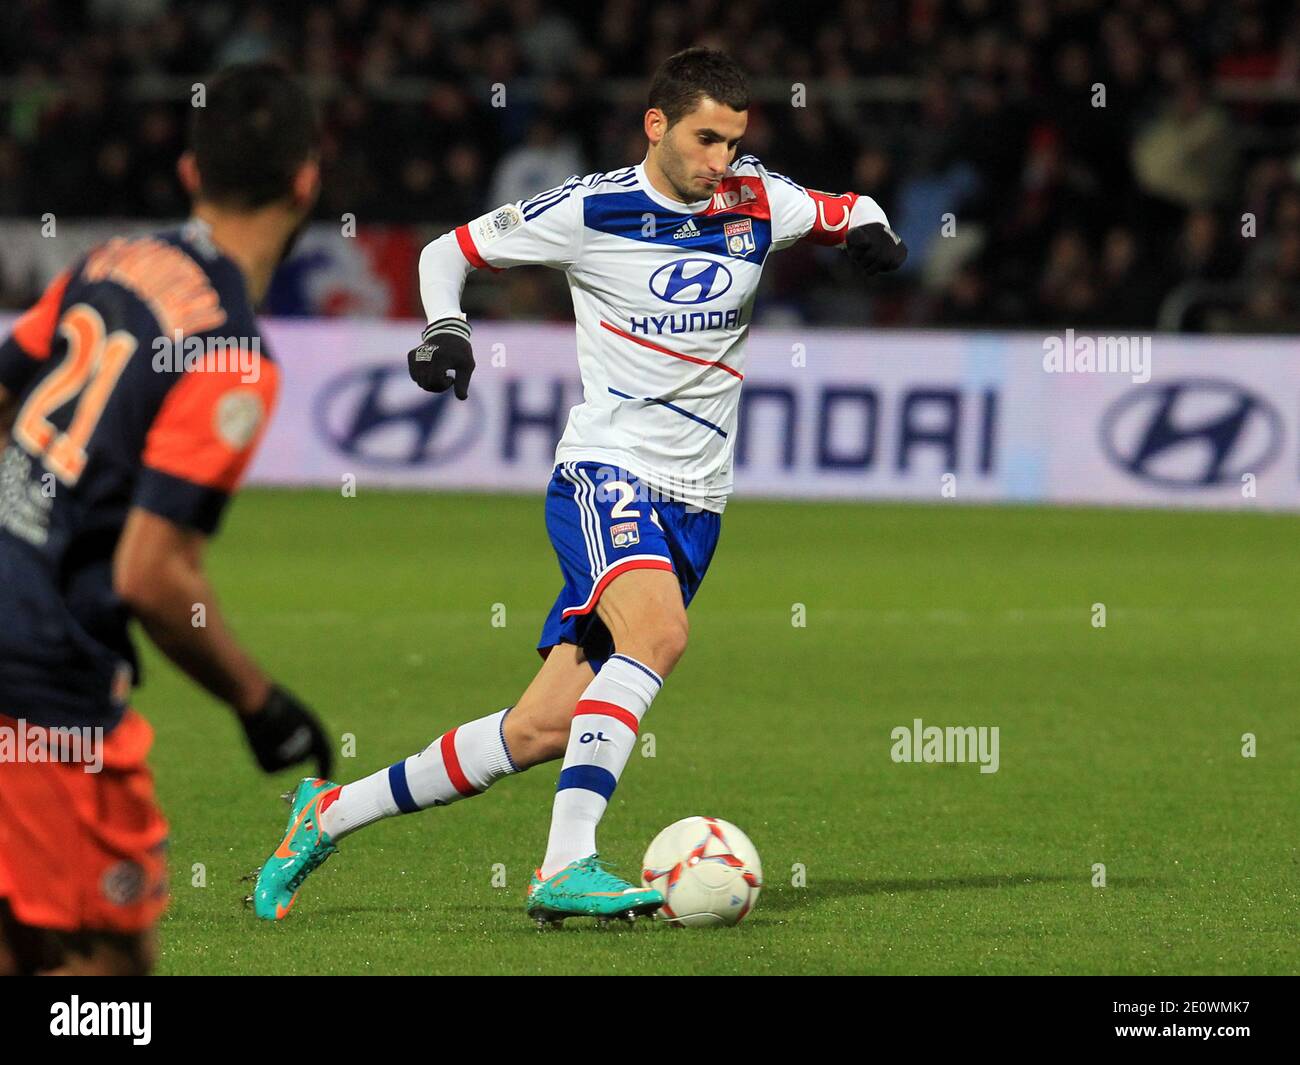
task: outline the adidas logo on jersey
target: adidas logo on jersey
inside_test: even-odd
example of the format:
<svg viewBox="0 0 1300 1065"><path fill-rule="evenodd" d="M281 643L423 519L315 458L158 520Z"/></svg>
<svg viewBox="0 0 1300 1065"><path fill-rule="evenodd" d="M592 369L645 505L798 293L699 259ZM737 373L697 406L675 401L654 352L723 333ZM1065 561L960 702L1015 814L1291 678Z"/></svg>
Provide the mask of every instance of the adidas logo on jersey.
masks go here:
<svg viewBox="0 0 1300 1065"><path fill-rule="evenodd" d="M679 227L674 231L673 238L675 240L684 239L700 235L700 231L692 218Z"/></svg>

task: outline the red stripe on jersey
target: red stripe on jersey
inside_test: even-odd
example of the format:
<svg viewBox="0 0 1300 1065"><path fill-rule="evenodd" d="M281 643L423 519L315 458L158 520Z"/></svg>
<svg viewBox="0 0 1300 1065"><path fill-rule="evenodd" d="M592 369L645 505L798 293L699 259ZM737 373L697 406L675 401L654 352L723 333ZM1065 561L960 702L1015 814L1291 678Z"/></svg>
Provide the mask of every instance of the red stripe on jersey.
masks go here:
<svg viewBox="0 0 1300 1065"><path fill-rule="evenodd" d="M272 361L259 357L255 362L259 375L257 381L244 383L237 368L224 372L195 371L183 373L171 388L149 430L140 460L145 466L198 485L230 494L238 486L271 417L278 390L278 370Z"/></svg>
<svg viewBox="0 0 1300 1065"><path fill-rule="evenodd" d="M645 339L636 336L614 326L602 320L601 327L642 346L669 356L696 364L717 368L743 381L743 374L731 367L719 361L707 360L676 352Z"/></svg>
<svg viewBox="0 0 1300 1065"><path fill-rule="evenodd" d="M830 246L837 246L843 243L846 237L852 208L859 198L858 194L852 192L834 195L808 188L807 194L813 201L815 210L813 225L806 237L814 243Z"/></svg>
<svg viewBox="0 0 1300 1065"><path fill-rule="evenodd" d="M609 702L597 700L580 700L574 712L575 717L582 715L602 715L616 719L627 727L636 735L639 731L639 722L635 715L624 708Z"/></svg>
<svg viewBox="0 0 1300 1065"><path fill-rule="evenodd" d="M707 216L724 214L743 215L763 220L770 219L771 215L769 202L761 177L733 176L723 178L712 194L709 205L700 215Z"/></svg>
<svg viewBox="0 0 1300 1065"><path fill-rule="evenodd" d="M13 327L13 337L32 359L43 360L49 357L53 339L60 315L60 309L64 293L70 278L69 272L63 271L51 282L38 301L17 320Z"/></svg>
<svg viewBox="0 0 1300 1065"><path fill-rule="evenodd" d="M467 797L478 794L477 790L471 785L463 771L456 752L454 738L458 729L454 728L442 736L440 744L440 749L450 781L460 794Z"/></svg>

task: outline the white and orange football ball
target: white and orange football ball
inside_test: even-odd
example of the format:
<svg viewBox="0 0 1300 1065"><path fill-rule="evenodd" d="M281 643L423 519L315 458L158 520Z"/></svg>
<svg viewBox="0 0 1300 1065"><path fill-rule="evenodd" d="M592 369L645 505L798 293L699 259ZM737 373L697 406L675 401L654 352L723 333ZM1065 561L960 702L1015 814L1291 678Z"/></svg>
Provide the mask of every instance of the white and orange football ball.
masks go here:
<svg viewBox="0 0 1300 1065"><path fill-rule="evenodd" d="M677 821L660 832L647 848L642 867L642 885L659 890L667 900L655 917L671 925L682 927L728 926L737 924L756 904L763 884L760 858L750 839L737 826L719 818L694 816Z"/></svg>

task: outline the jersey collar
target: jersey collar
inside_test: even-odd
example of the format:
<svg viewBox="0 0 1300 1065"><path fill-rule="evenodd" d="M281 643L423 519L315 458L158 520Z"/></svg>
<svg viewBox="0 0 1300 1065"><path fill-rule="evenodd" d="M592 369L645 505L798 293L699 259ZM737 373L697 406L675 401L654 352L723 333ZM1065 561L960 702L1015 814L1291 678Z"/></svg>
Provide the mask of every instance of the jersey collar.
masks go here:
<svg viewBox="0 0 1300 1065"><path fill-rule="evenodd" d="M653 202L669 211L685 215L699 214L708 209L713 197L709 197L687 204L665 196L655 189L646 175L644 160L635 167L635 173L641 189Z"/></svg>

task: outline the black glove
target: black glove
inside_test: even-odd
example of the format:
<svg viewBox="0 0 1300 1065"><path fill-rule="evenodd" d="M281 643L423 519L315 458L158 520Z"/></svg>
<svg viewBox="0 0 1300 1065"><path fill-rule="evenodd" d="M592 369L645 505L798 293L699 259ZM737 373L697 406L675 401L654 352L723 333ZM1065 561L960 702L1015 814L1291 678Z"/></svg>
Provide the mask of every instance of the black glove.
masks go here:
<svg viewBox="0 0 1300 1065"><path fill-rule="evenodd" d="M263 771L272 773L309 759L316 759L319 778L328 778L332 767L332 751L319 720L297 697L279 686L273 686L263 706L252 715L240 718L256 760Z"/></svg>
<svg viewBox="0 0 1300 1065"><path fill-rule="evenodd" d="M852 228L848 231L846 239L846 251L851 261L859 268L870 275L899 268L907 260L908 248L893 230L883 223L874 222Z"/></svg>
<svg viewBox="0 0 1300 1065"><path fill-rule="evenodd" d="M470 328L468 323L458 318L445 318L431 323L425 328L421 344L408 353L408 367L411 378L425 391L440 393L453 386L453 380L447 373L454 370L454 393L459 400L467 399L469 383L475 365L470 340Z"/></svg>

